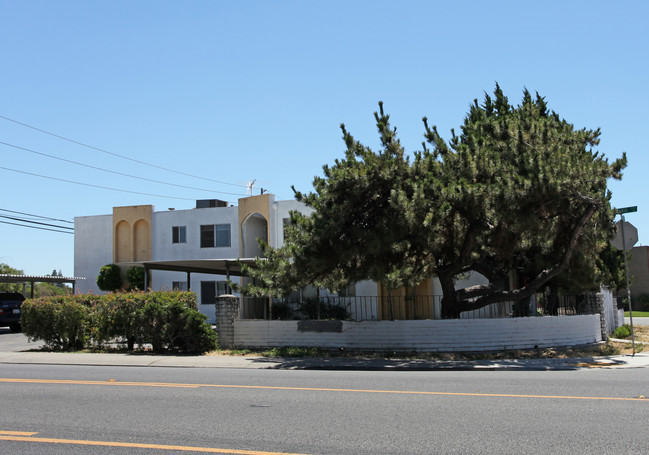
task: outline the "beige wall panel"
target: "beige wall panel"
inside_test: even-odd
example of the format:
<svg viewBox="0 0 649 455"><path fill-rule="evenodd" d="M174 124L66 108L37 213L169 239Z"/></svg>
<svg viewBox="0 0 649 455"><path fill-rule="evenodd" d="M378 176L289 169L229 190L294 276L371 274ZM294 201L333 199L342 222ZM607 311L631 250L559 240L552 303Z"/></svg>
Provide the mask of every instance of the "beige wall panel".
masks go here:
<svg viewBox="0 0 649 455"><path fill-rule="evenodd" d="M136 206L114 207L113 211L114 241L113 249L115 263L147 260L151 260L151 237L153 205L140 205Z"/></svg>
<svg viewBox="0 0 649 455"><path fill-rule="evenodd" d="M122 220L117 223L115 230L115 243L114 248L115 254L114 261L115 263L124 262L132 262L132 250L130 238L130 227L128 222Z"/></svg>
<svg viewBox="0 0 649 455"><path fill-rule="evenodd" d="M146 261L151 260L151 240L149 223L143 220L139 220L135 223L134 230L134 239L135 261Z"/></svg>

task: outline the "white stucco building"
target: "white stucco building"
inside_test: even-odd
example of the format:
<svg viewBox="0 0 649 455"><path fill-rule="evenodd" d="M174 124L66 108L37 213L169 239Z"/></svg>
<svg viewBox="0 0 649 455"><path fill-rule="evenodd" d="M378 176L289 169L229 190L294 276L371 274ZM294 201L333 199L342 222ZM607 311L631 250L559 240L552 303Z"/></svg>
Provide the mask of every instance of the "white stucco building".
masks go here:
<svg viewBox="0 0 649 455"><path fill-rule="evenodd" d="M132 266L144 266L147 271L149 288L157 290L166 289L192 290L198 294L199 309L213 322L215 317L214 297L229 292L227 284L228 274L235 280L239 259L250 260L262 255L257 239L263 239L276 248L284 243L284 227L289 222L291 210L309 214L311 209L296 200L277 201L272 193L238 199L237 205L218 200L198 200L193 209L156 211L152 205L113 207L113 214L75 217L74 264L74 276L87 278L77 284L77 292L101 294L95 281L101 266L114 263L121 267L123 273ZM389 298L400 303L398 307L386 306L388 292L381 285L371 281L362 281L335 296L346 297L352 319L364 320L440 318L440 283L432 278L420 284L415 291L418 300L405 304L413 292L404 289L391 292ZM458 287L486 282L482 276L476 275L457 283ZM330 291L322 290L319 296L328 295ZM200 273L208 269L210 273Z"/></svg>
<svg viewBox="0 0 649 455"><path fill-rule="evenodd" d="M160 263L170 261L230 260L234 263L239 258L254 258L262 255L257 239L261 238L274 247L283 245L284 226L290 218L289 211L296 210L308 213L309 209L297 201L277 201L272 193L238 199L238 206L219 200L198 200L195 208L183 210L170 209L156 212L152 205L113 207L113 214L75 217L74 259L75 276L86 277L76 288L79 293L101 293L96 284L96 278L102 265L113 263L121 266L123 270L135 265ZM190 289L198 294L199 307L212 321L214 316L214 296L227 292L226 275L205 274L193 272L158 270L149 271L149 284L152 289Z"/></svg>

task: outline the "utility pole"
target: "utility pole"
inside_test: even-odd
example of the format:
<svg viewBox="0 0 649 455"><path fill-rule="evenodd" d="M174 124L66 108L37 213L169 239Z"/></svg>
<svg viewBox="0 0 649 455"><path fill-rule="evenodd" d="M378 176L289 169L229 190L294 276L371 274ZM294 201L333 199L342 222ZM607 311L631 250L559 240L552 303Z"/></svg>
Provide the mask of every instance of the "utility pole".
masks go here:
<svg viewBox="0 0 649 455"><path fill-rule="evenodd" d="M632 306L629 279L627 255L627 235L625 235L625 224L636 232L627 233L630 235L628 248L632 248L637 241L637 230L629 223L625 223L624 213L632 213L637 211L637 206L629 207L615 209L615 214L621 215L621 221L619 224L621 228L621 236L622 248L624 256L625 272L628 306L629 304L629 311L630 325L632 340L632 356L635 356L635 341L633 321ZM619 250L619 242L617 237L613 243Z"/></svg>

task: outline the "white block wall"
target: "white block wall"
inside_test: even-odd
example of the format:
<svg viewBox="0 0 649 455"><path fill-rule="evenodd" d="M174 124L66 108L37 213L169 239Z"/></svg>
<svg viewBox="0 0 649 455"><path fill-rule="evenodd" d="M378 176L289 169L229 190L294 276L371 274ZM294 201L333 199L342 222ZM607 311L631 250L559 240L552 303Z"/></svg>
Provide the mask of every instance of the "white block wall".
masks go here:
<svg viewBox="0 0 649 455"><path fill-rule="evenodd" d="M559 316L493 319L421 320L403 321L342 321L342 332L298 332L298 321L235 320L235 345L241 347L263 347L308 346L335 349L342 347L351 349L421 351L484 351L491 350L539 348L558 346L571 346L602 341L599 315L582 315L578 316Z"/></svg>

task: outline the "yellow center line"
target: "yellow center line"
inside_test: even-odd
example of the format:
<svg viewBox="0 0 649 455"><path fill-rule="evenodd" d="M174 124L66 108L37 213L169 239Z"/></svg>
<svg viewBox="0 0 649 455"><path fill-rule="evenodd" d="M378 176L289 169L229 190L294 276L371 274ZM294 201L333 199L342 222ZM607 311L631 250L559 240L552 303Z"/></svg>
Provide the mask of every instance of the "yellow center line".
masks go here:
<svg viewBox="0 0 649 455"><path fill-rule="evenodd" d="M231 454L244 455L307 455L298 453L280 452L258 451L253 450L200 447L171 445L120 442L104 441L65 439L35 437L13 436L2 436L1 434L12 433L12 432L0 432L0 441L1 440L23 442L36 442L54 444L65 444L95 446L117 447L128 448L139 448L161 450L187 451L209 453Z"/></svg>
<svg viewBox="0 0 649 455"><path fill-rule="evenodd" d="M36 432L31 432L11 431L4 431L0 430L0 435L19 436L31 436L39 433Z"/></svg>
<svg viewBox="0 0 649 455"><path fill-rule="evenodd" d="M166 383L152 382L126 382L111 380L105 381L37 379L0 378L0 383L28 383L51 384L80 385L95 385L149 387L192 388L218 388L272 390L305 391L363 393L390 394L415 395L445 396L492 397L517 398L534 398L557 399L588 400L631 401L640 401L649 403L648 399L644 398L622 397L567 396L557 395L511 394L483 393L453 392L415 391L335 388L298 387L278 386L244 385L205 384Z"/></svg>

